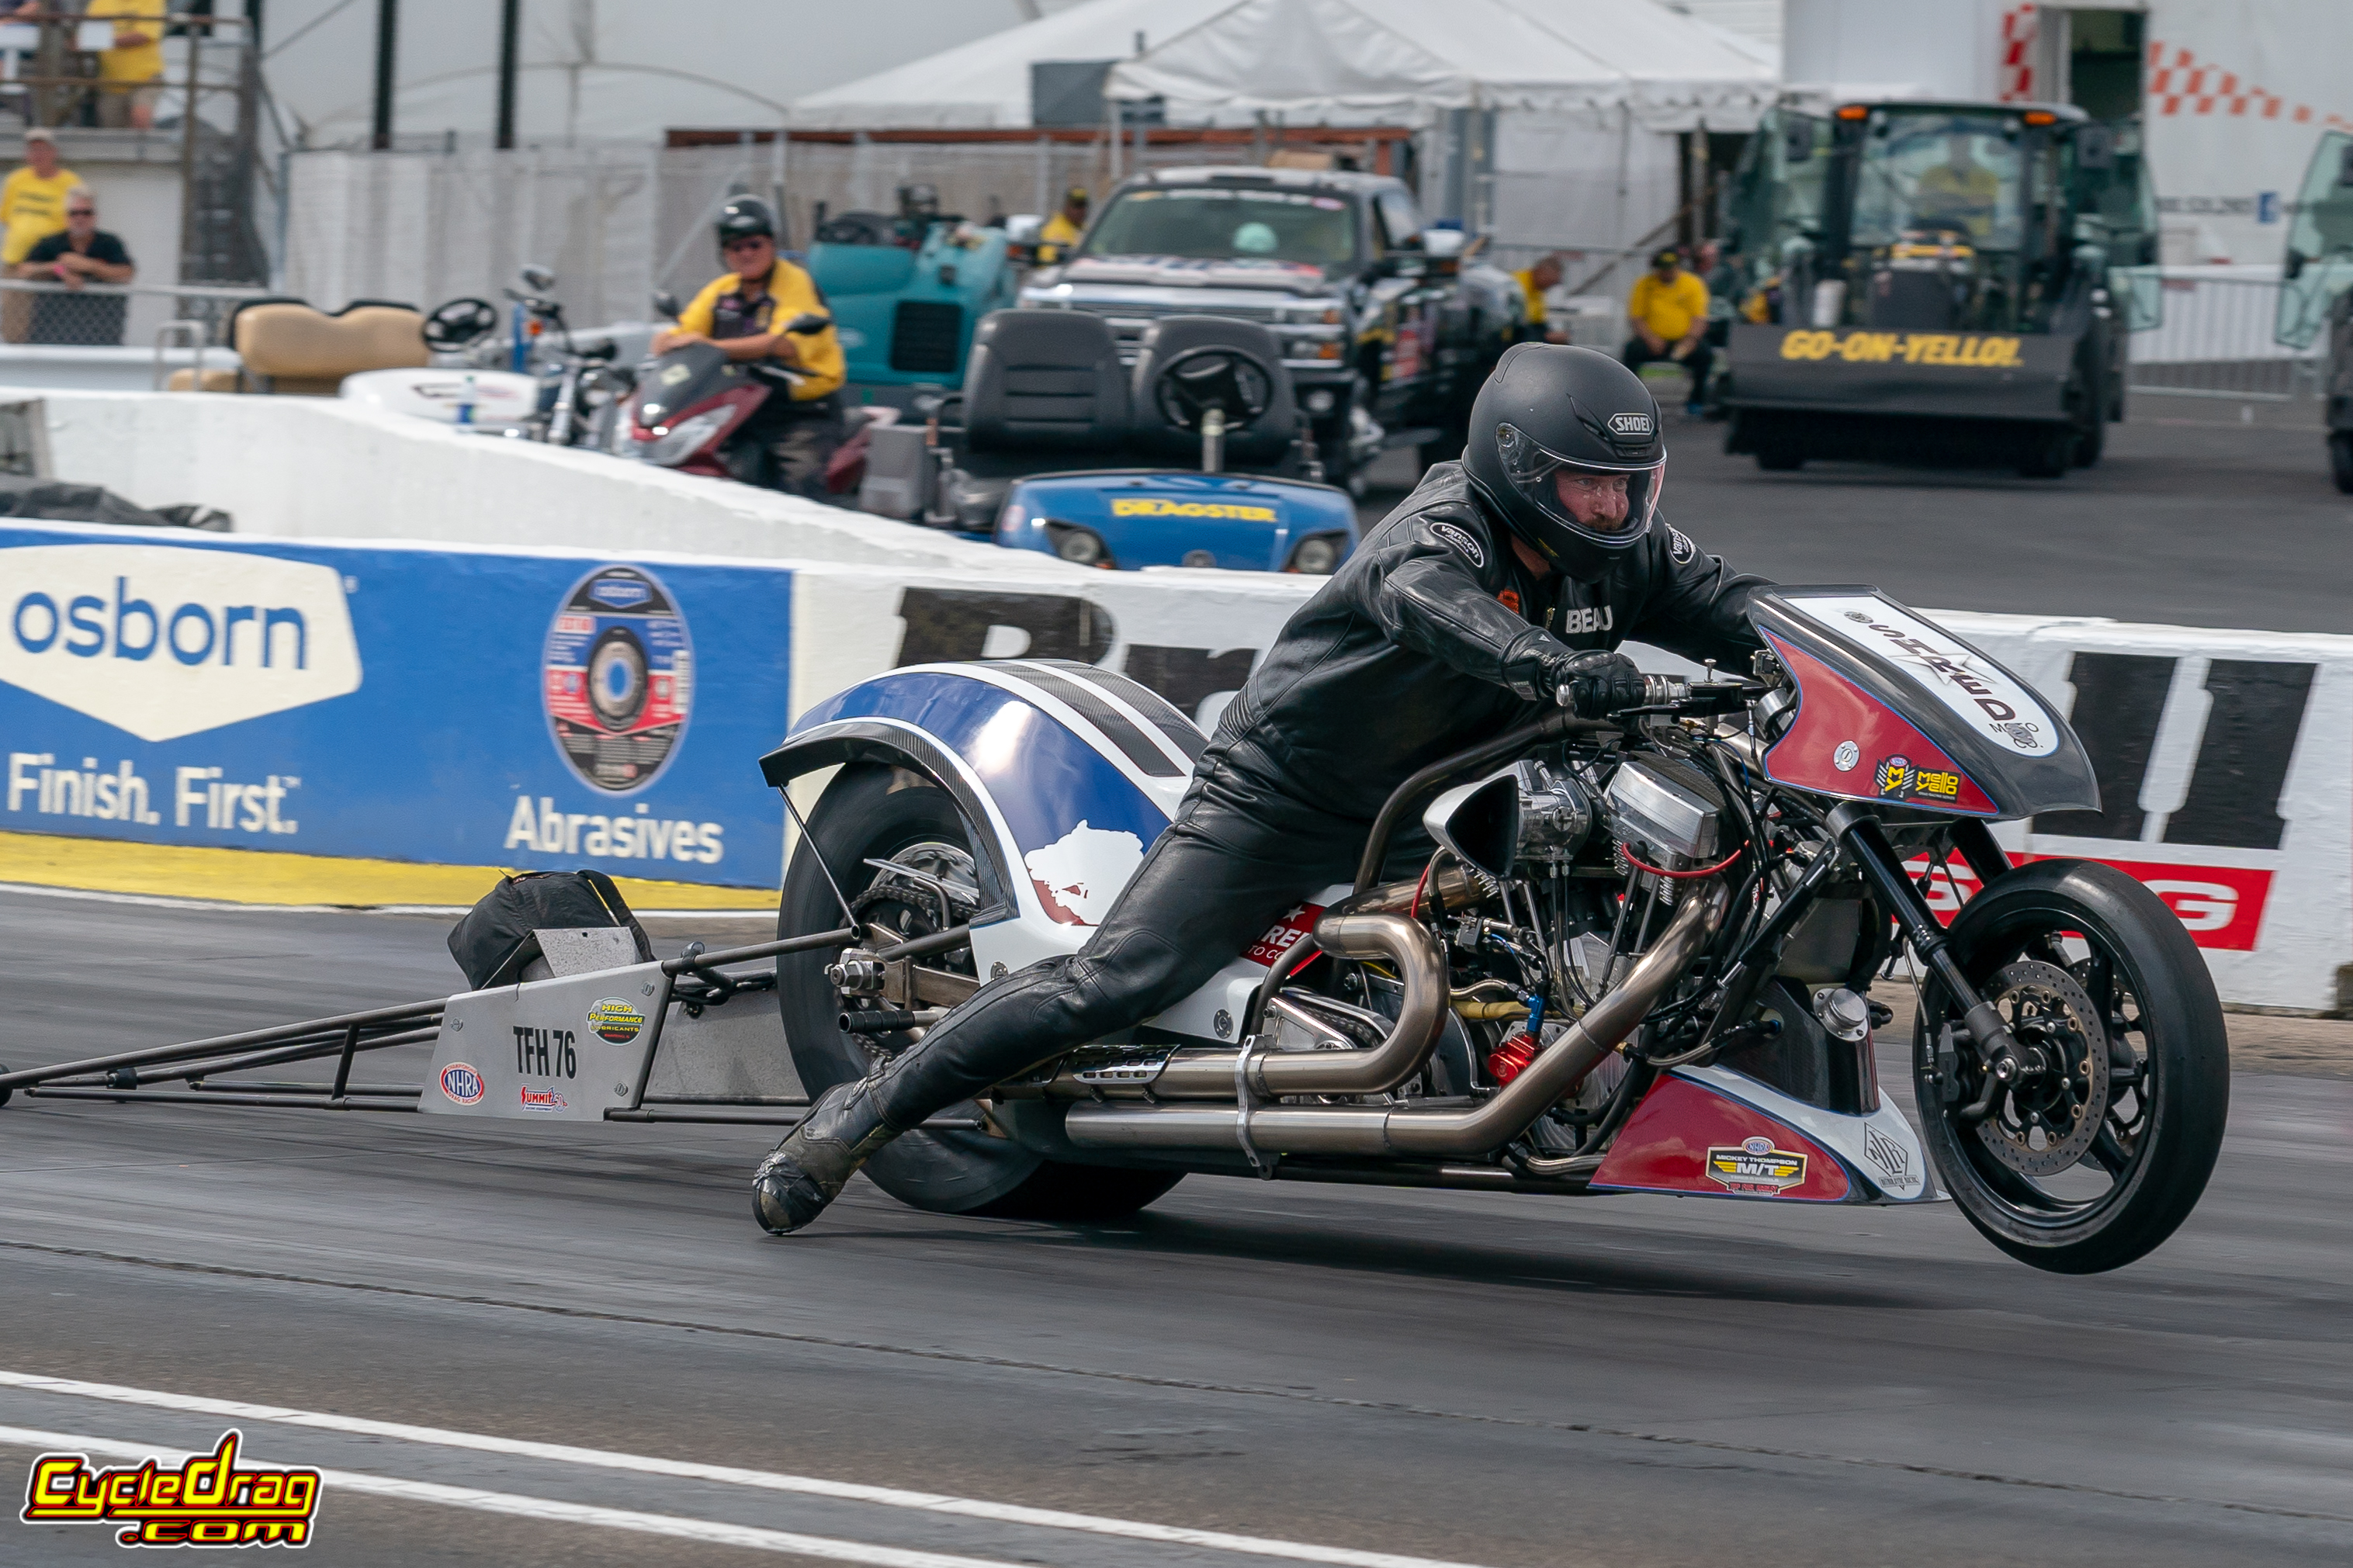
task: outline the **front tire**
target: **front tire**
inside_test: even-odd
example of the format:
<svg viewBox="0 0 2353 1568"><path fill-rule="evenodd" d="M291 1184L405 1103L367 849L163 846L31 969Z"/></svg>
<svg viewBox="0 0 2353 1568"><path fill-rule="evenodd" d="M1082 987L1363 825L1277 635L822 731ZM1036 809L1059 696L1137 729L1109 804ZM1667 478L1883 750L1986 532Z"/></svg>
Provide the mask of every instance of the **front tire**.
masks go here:
<svg viewBox="0 0 2353 1568"><path fill-rule="evenodd" d="M2013 869L1965 905L1949 930L1953 953L1974 985L2003 1012L2014 1034L2056 1066L1994 1095L1990 1115L1972 1123L1962 1113L1987 1084L1944 989L1929 981L1915 1032L1915 1073L1925 1142L1941 1180L1972 1224L2002 1251L2038 1268L2073 1275L2106 1271L2135 1261L2166 1241L2197 1205L2220 1150L2230 1096L2225 1025L2210 973L2186 930L2153 892L2123 873L2095 862L2049 860ZM1953 1023L1960 1048L1942 1053L1933 1020Z"/></svg>
<svg viewBox="0 0 2353 1568"><path fill-rule="evenodd" d="M917 1130L898 1136L866 1163L864 1173L893 1198L928 1212L1075 1222L1109 1220L1139 1211L1176 1184L1182 1173L1090 1166L1050 1160L990 1131ZM843 895L858 906L880 874L865 862L930 850L974 854L964 820L948 792L908 770L860 763L838 774L809 816L807 838L797 847L781 892L778 938L837 928L844 919L822 868L829 868ZM866 1077L879 1062L864 1044L839 1027L842 999L822 972L836 955L823 951L783 956L777 963L777 1000L787 1046L805 1090L812 1100L835 1085ZM902 907L883 921L909 936L937 928L937 921ZM942 1114L977 1120L977 1107L968 1101ZM911 1035L864 1037L903 1049Z"/></svg>

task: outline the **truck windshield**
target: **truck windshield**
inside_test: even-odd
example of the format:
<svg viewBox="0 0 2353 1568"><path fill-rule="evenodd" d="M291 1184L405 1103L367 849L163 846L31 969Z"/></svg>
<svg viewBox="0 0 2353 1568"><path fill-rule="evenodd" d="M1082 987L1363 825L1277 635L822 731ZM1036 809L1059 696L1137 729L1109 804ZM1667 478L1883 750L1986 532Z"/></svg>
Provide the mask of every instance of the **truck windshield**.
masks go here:
<svg viewBox="0 0 2353 1568"><path fill-rule="evenodd" d="M1349 202L1336 196L1298 192L1208 187L1167 187L1130 191L1117 197L1090 231L1079 253L1081 257L1160 256L1196 259L1280 260L1327 268L1354 261L1357 237Z"/></svg>
<svg viewBox="0 0 2353 1568"><path fill-rule="evenodd" d="M1851 237L1854 247L1889 246L1907 234L1955 233L1979 249L2015 250L2021 240L2021 185L2025 164L2014 121L2006 116L1906 111L1874 109L1860 153Z"/></svg>

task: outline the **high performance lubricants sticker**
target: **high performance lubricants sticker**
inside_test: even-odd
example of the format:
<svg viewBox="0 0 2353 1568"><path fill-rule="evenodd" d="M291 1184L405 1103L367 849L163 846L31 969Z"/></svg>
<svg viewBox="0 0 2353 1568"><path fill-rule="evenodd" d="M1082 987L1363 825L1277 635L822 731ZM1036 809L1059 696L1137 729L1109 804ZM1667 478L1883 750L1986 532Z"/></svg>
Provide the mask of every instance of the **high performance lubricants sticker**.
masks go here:
<svg viewBox="0 0 2353 1568"><path fill-rule="evenodd" d="M659 773L681 740L691 707L693 663L685 618L666 589L651 574L634 566L608 564L582 578L567 595L550 628L543 661L543 698L557 747L578 777L603 791L623 793L643 788Z"/></svg>

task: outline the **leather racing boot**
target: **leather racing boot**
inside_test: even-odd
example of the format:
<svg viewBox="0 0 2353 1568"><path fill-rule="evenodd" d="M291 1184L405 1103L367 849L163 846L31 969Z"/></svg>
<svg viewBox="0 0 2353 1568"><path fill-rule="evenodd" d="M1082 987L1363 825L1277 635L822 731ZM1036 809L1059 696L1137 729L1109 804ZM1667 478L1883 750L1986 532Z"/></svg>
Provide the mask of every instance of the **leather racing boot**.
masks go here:
<svg viewBox="0 0 2353 1568"><path fill-rule="evenodd" d="M770 1234L789 1234L812 1224L871 1156L901 1131L887 1121L876 1101L874 1079L834 1086L813 1104L807 1115L755 1170L753 1182L755 1218Z"/></svg>

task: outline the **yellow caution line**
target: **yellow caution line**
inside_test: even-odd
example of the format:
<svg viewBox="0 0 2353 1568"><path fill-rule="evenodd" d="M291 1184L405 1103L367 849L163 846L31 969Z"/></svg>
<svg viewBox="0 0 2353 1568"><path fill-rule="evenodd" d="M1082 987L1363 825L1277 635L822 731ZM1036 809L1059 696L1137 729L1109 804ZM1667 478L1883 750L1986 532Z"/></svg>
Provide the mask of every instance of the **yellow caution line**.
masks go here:
<svg viewBox="0 0 2353 1568"><path fill-rule="evenodd" d="M29 886L263 905L403 906L471 906L495 885L504 870L492 867L438 865L18 833L0 833L0 881ZM774 906L775 890L616 877L615 881L633 910L745 910Z"/></svg>

